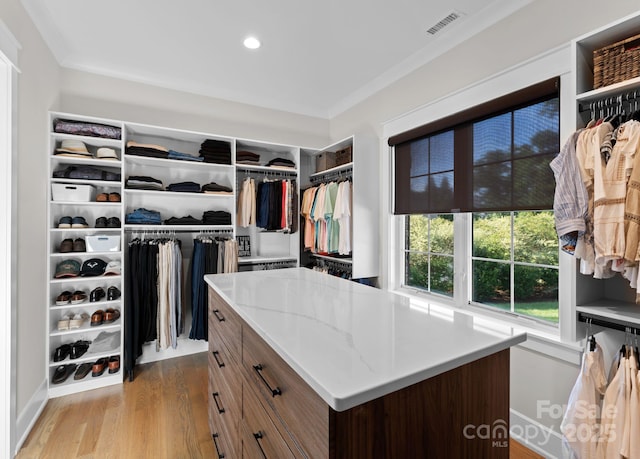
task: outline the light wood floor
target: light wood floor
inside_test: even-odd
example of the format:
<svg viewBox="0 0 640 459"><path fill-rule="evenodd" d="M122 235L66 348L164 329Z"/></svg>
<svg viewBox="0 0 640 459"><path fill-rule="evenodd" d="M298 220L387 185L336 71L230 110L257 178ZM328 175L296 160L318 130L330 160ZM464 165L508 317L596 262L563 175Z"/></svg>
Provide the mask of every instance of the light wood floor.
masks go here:
<svg viewBox="0 0 640 459"><path fill-rule="evenodd" d="M16 459L130 458L179 459L216 458L216 453L209 431L207 415L207 353L193 355L136 366L136 376L133 382L53 399L49 401L19 453ZM510 459L545 459L512 440L510 451Z"/></svg>
<svg viewBox="0 0 640 459"><path fill-rule="evenodd" d="M207 353L193 355L136 366L135 380L131 383L94 390L50 400L16 458L20 459L61 458L67 459L78 458L174 458L178 459L213 458L217 455L209 431L207 412Z"/></svg>

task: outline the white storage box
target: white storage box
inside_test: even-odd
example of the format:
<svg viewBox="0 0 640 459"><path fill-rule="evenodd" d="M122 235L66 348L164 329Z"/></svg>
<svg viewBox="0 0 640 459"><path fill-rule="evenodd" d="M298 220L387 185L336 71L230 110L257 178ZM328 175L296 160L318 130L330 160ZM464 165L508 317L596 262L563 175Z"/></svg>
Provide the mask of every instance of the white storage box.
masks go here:
<svg viewBox="0 0 640 459"><path fill-rule="evenodd" d="M116 252L120 251L120 235L95 235L93 236L86 236L85 240L86 244L86 252Z"/></svg>
<svg viewBox="0 0 640 459"><path fill-rule="evenodd" d="M52 195L53 201L87 202L95 200L96 188L92 185L83 185L59 183L52 183Z"/></svg>

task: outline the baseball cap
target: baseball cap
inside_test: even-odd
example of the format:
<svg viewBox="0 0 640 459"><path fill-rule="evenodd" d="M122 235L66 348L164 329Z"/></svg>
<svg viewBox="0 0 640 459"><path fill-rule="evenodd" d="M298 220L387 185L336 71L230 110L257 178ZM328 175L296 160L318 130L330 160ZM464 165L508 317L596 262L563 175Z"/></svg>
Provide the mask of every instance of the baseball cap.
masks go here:
<svg viewBox="0 0 640 459"><path fill-rule="evenodd" d="M108 263L104 272L104 275L120 275L121 273L121 265L120 261L116 260L113 260Z"/></svg>
<svg viewBox="0 0 640 459"><path fill-rule="evenodd" d="M80 265L79 261L71 259L66 259L59 263L58 263L56 267L55 278L76 277L80 274Z"/></svg>
<svg viewBox="0 0 640 459"><path fill-rule="evenodd" d="M98 276L102 275L105 271L107 264L104 260L97 258L87 259L83 264L79 275L86 277Z"/></svg>

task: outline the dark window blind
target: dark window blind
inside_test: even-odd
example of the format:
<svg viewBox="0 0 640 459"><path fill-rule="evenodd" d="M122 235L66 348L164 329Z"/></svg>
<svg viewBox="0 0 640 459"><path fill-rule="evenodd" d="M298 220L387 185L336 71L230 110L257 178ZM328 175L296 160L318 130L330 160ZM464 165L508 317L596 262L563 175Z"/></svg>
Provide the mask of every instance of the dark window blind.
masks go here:
<svg viewBox="0 0 640 459"><path fill-rule="evenodd" d="M389 139L389 144L394 146L395 173L394 182L395 193L394 214L422 214L465 211L494 211L551 209L553 202L554 179L549 163L559 150L559 79L553 79L470 109L466 111L412 130Z"/></svg>

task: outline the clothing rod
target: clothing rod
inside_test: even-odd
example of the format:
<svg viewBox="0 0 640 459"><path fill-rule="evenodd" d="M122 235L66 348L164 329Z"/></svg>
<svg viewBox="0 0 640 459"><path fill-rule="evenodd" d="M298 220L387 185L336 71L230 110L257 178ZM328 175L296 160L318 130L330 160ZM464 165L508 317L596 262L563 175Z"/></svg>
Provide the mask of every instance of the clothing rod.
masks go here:
<svg viewBox="0 0 640 459"><path fill-rule="evenodd" d="M578 320L582 322L603 327L620 331L625 332L630 332L636 334L640 334L640 328L637 324L633 324L626 322L622 320L618 322L614 319L607 320L607 319L587 313L582 312L578 312Z"/></svg>
<svg viewBox="0 0 640 459"><path fill-rule="evenodd" d="M581 113L588 112L610 108L615 108L623 105L624 104L640 100L640 90L632 90L634 91L625 92L615 95L603 97L584 104L580 103L578 109Z"/></svg>
<svg viewBox="0 0 640 459"><path fill-rule="evenodd" d="M213 230L185 229L177 229L155 230L150 230L130 229L129 228L125 229L125 233L136 233L153 234L162 235L178 233L187 233L210 234L229 233L233 233L233 230L229 229Z"/></svg>
<svg viewBox="0 0 640 459"><path fill-rule="evenodd" d="M338 171L332 171L325 174L321 174L310 177L310 181L313 183L325 181L332 178L350 178L353 174L353 170L351 168Z"/></svg>

